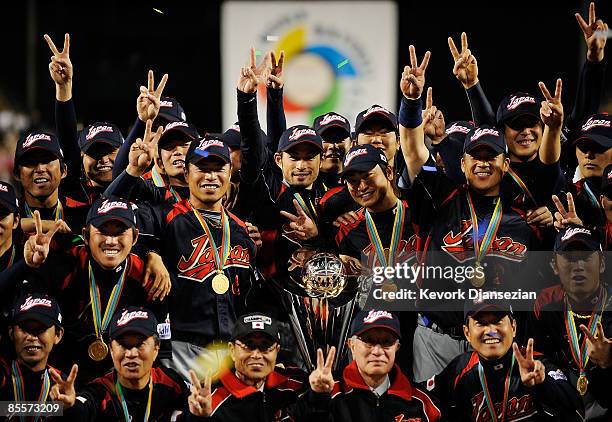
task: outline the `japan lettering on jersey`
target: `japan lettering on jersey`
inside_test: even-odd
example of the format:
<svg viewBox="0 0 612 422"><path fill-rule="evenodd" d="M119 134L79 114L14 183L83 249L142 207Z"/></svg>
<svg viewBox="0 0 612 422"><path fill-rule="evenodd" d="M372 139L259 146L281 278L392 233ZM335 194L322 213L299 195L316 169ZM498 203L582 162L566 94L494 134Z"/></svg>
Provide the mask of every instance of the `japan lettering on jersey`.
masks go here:
<svg viewBox="0 0 612 422"><path fill-rule="evenodd" d="M447 252L453 259L459 263L463 263L474 258L474 250L471 220L465 220L461 219L461 229L456 233L452 228L443 236L442 241L441 249ZM510 236L503 236L498 235L492 244L487 256L494 256L507 259L513 261L520 262L526 257L527 247L523 242L513 240ZM482 240L482 235L487 227L483 225L478 231L481 235L480 240Z"/></svg>
<svg viewBox="0 0 612 422"><path fill-rule="evenodd" d="M216 273L216 268L215 256L211 247L209 238L203 233L190 241L192 248L191 253L182 255L177 264L178 276L184 278L198 282L202 282L210 276ZM248 269L250 262L250 252L246 247L239 245L234 245L230 250L229 256L224 268L233 267ZM216 245L220 257L222 252L220 245Z"/></svg>
<svg viewBox="0 0 612 422"><path fill-rule="evenodd" d="M510 397L506 406L506 417L500 417L507 421L516 421L536 415L537 411L532 396L528 394L526 394L519 397ZM472 408L473 408L472 420L478 422L496 422L491 419L491 414L487 405L484 401L484 393L481 391L471 399ZM502 401L496 402L494 406L496 415L501 415L502 409Z"/></svg>

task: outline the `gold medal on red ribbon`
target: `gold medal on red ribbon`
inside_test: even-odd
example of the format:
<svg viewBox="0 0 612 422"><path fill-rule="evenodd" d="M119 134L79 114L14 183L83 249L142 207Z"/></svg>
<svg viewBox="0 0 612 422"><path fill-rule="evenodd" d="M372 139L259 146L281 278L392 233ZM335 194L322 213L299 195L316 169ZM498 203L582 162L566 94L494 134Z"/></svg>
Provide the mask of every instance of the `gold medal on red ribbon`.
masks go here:
<svg viewBox="0 0 612 422"><path fill-rule="evenodd" d="M88 346L88 354L91 359L97 362L104 360L108 354L109 349L102 339L98 338Z"/></svg>
<svg viewBox="0 0 612 422"><path fill-rule="evenodd" d="M484 268L481 264L477 262L475 267L475 271L473 276L472 276L470 280L472 285L476 288L481 288L485 283L485 279Z"/></svg>
<svg viewBox="0 0 612 422"><path fill-rule="evenodd" d="M227 292L230 284L229 279L223 272L225 264L230 254L231 247L230 244L230 230L229 217L225 214L224 210L221 210L221 220L222 232L220 250L221 248L221 255L219 252L211 232L205 220L200 215L199 211L192 207L195 217L208 237L216 267L217 274L212 278L211 287L215 293L221 295Z"/></svg>
<svg viewBox="0 0 612 422"><path fill-rule="evenodd" d="M230 283L228 278L224 273L219 272L212 278L212 288L215 293L219 295L225 294L228 291Z"/></svg>
<svg viewBox="0 0 612 422"><path fill-rule="evenodd" d="M586 394L588 385L588 379L584 376L580 376L577 381L577 382L576 386L579 393L583 396Z"/></svg>

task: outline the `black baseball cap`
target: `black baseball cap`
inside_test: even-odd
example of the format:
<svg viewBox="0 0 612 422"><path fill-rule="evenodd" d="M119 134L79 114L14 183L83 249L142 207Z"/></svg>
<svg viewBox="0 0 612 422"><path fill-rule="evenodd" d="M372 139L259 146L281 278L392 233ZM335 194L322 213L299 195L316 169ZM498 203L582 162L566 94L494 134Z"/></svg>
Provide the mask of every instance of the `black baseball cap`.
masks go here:
<svg viewBox="0 0 612 422"><path fill-rule="evenodd" d="M258 312L254 312L238 317L233 329L231 339L232 342L236 340L241 340L250 335L256 333L261 333L267 335L276 342L280 342L280 333L278 327L277 321L273 318Z"/></svg>
<svg viewBox="0 0 612 422"><path fill-rule="evenodd" d="M351 129L349 121L343 116L334 112L330 112L314 118L313 126L314 130L325 140L327 134L337 133L342 135L337 138L339 139L343 139L351 136Z"/></svg>
<svg viewBox="0 0 612 422"><path fill-rule="evenodd" d="M360 112L356 117L355 130L355 138L360 133L364 123L374 121L379 121L392 130L397 133L399 132L398 121L396 115L386 108L376 104L375 104L367 109Z"/></svg>
<svg viewBox="0 0 612 422"><path fill-rule="evenodd" d="M182 121L187 121L186 115L183 108L180 104L175 98L164 96L160 97L160 108L158 116L159 117L165 120L165 122Z"/></svg>
<svg viewBox="0 0 612 422"><path fill-rule="evenodd" d="M314 146L321 151L323 150L322 140L315 130L305 125L297 125L291 127L284 131L280 138L277 150L277 152L283 152L299 144L308 143Z"/></svg>
<svg viewBox="0 0 612 422"><path fill-rule="evenodd" d="M612 164L609 164L604 170L603 174L602 175L602 187L601 189L604 194L607 192L612 191Z"/></svg>
<svg viewBox="0 0 612 422"><path fill-rule="evenodd" d="M599 251L602 251L602 246L597 232L586 227L574 225L569 225L557 234L553 248L554 252L564 252L570 250Z"/></svg>
<svg viewBox="0 0 612 422"><path fill-rule="evenodd" d="M108 197L100 197L95 200L88 212L86 220L86 225L90 224L97 228L101 227L106 222L114 220L119 221L130 227L136 227L136 217L131 203L121 198L114 196L110 196Z"/></svg>
<svg viewBox="0 0 612 422"><path fill-rule="evenodd" d="M499 313L503 315L508 315L513 318L513 312L511 304L507 300L491 299L485 299L481 300L466 300L464 304L464 318L466 325L469 317L474 318L478 313L486 311Z"/></svg>
<svg viewBox="0 0 612 422"><path fill-rule="evenodd" d="M240 127L237 121L236 122L220 135L221 139L227 144L230 149L240 149L241 140Z"/></svg>
<svg viewBox="0 0 612 422"><path fill-rule="evenodd" d="M231 159L229 146L224 142L220 135L211 134L207 134L191 142L186 155L186 162L195 163L203 159L210 157L217 157L222 159L226 163L230 163Z"/></svg>
<svg viewBox="0 0 612 422"><path fill-rule="evenodd" d="M19 205L18 200L16 196L15 191L12 185L6 182L0 181L0 207L6 209L11 213L17 213Z"/></svg>
<svg viewBox="0 0 612 422"><path fill-rule="evenodd" d="M79 147L83 153L87 154L88 150L93 146L102 143L107 144L116 149L120 147L123 144L124 140L123 136L117 126L111 123L101 122L97 122L88 126L80 133L78 141Z"/></svg>
<svg viewBox="0 0 612 422"><path fill-rule="evenodd" d="M15 171L17 170L17 166L23 161L23 157L34 151L44 151L48 152L61 161L64 161L64 156L57 137L53 134L49 132L33 131L21 137L17 143L15 153Z"/></svg>
<svg viewBox="0 0 612 422"><path fill-rule="evenodd" d="M136 333L141 334L147 337L158 335L158 322L154 314L149 310L142 307L131 306L129 307L123 308L115 313L110 323L109 336L111 340L115 339L126 333Z"/></svg>
<svg viewBox="0 0 612 422"><path fill-rule="evenodd" d="M594 142L606 149L612 148L612 117L606 113L599 113L601 114L590 115L583 123L579 134L574 142L577 143L584 140L589 140Z"/></svg>
<svg viewBox="0 0 612 422"><path fill-rule="evenodd" d="M508 151L504 136L501 130L488 125L482 125L471 130L466 135L463 148L463 153L468 153L476 148L480 146L485 146L492 150L498 154L505 153L506 155Z"/></svg>
<svg viewBox="0 0 612 422"><path fill-rule="evenodd" d="M59 305L53 297L41 294L33 293L20 297L14 304L12 312L12 325L16 325L24 321L31 320L36 321L42 324L47 328L55 325L61 328L62 324L62 317Z"/></svg>
<svg viewBox="0 0 612 422"><path fill-rule="evenodd" d="M370 310L360 311L353 319L350 330L350 336L357 336L373 328L381 328L390 330L400 338L401 338L400 322L397 316L393 313L383 310L372 309Z"/></svg>
<svg viewBox="0 0 612 422"><path fill-rule="evenodd" d="M369 171L377 165L388 166L388 161L382 150L367 144L363 145L358 145L351 148L346 154L344 158L342 176L346 177L348 173L355 171Z"/></svg>
<svg viewBox="0 0 612 422"><path fill-rule="evenodd" d="M162 145L167 142L173 141L178 139L183 140L192 141L196 139L200 136L196 128L191 124L187 122L181 121L174 121L169 123L165 126L161 136L158 142L158 149L162 148Z"/></svg>
<svg viewBox="0 0 612 422"><path fill-rule="evenodd" d="M540 102L538 98L530 94L522 92L507 95L501 102L497 110L496 119L499 127L523 115L528 115L540 120Z"/></svg>
<svg viewBox="0 0 612 422"><path fill-rule="evenodd" d="M445 132L447 139L453 142L458 142L462 145L464 144L466 136L471 130L475 128L474 122L466 121L456 121L448 124L445 129Z"/></svg>

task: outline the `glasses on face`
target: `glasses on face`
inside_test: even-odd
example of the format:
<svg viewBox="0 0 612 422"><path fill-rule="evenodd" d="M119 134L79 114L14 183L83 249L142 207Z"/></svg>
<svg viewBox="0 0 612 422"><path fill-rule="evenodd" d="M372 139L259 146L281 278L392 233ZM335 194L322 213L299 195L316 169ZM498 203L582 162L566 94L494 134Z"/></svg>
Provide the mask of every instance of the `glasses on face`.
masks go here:
<svg viewBox="0 0 612 422"><path fill-rule="evenodd" d="M384 350L389 350L398 343L399 339L391 337L379 339L369 337L365 337L357 336L357 337L364 345L368 349L372 349L379 344Z"/></svg>
<svg viewBox="0 0 612 422"><path fill-rule="evenodd" d="M262 353L270 353L274 351L277 347L277 343L273 342L266 342L258 343L251 341L247 340L243 342L237 341L234 343L241 348L244 352L250 353L256 350L260 351Z"/></svg>

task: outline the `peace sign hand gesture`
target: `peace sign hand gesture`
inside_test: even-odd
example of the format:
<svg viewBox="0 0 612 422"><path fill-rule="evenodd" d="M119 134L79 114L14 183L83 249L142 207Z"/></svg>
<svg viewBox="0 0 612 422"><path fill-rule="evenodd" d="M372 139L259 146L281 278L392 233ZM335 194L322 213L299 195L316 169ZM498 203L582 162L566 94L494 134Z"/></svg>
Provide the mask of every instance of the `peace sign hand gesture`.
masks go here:
<svg viewBox="0 0 612 422"><path fill-rule="evenodd" d="M560 129L562 125L564 116L562 102L561 104L562 83L562 79L557 79L554 98L550 93L543 82L539 82L538 84L543 95L546 101L542 101L540 112L541 118L545 125L554 129Z"/></svg>
<svg viewBox="0 0 612 422"><path fill-rule="evenodd" d="M271 50L270 55L271 64L270 73L267 78L266 84L268 88L278 89L282 88L284 84L283 77L283 67L285 55L284 51L281 51L277 62L275 53Z"/></svg>
<svg viewBox="0 0 612 422"><path fill-rule="evenodd" d="M69 55L70 45L70 38L69 34L65 34L64 43L62 51L60 52L55 45L49 35L45 34L44 37L53 55L49 64L49 69L50 75L55 83L56 89L56 100L64 102L70 100L72 97L72 90L73 68Z"/></svg>
<svg viewBox="0 0 612 422"><path fill-rule="evenodd" d="M332 346L327 355L325 362L322 349L317 349L317 368L309 375L309 382L312 390L317 393L331 393L334 386L334 381L332 373L332 367L336 350L334 346Z"/></svg>
<svg viewBox="0 0 612 422"><path fill-rule="evenodd" d="M587 351L590 361L591 361L598 366L604 369L608 368L612 366L612 340L605 337L604 331L601 322L598 322L596 328L596 337L592 335L585 325L581 324L580 328L587 338Z"/></svg>
<svg viewBox="0 0 612 422"><path fill-rule="evenodd" d="M60 375L55 369L50 369L49 372L51 377L55 383L51 389L50 396L54 401L62 401L66 410L74 405L76 398L76 392L74 386L75 381L78 371L78 365L74 363L65 382Z"/></svg>
<svg viewBox="0 0 612 422"><path fill-rule="evenodd" d="M425 135L431 139L433 144L439 144L446 136L444 114L433 105L432 92L432 87L429 87L427 91L426 103L426 107L423 111L423 122Z"/></svg>
<svg viewBox="0 0 612 422"><path fill-rule="evenodd" d="M466 33L462 31L461 38L461 54L458 50L452 38L453 37L448 37L448 42L449 48L454 60L453 73L460 82L461 82L465 89L471 88L478 83L478 67L476 58L471 52L468 47L468 42Z"/></svg>
<svg viewBox="0 0 612 422"><path fill-rule="evenodd" d="M599 19L596 18L595 7L594 1L589 4L589 11L588 24L579 13L575 13L575 16L582 31L587 45L587 60L594 62L601 62L604 57L604 49L606 44L608 31L608 24Z"/></svg>
<svg viewBox="0 0 612 422"><path fill-rule="evenodd" d="M417 59L414 45L409 45L410 60L411 66L405 66L402 75L400 83L400 88L403 94L406 98L415 100L420 97L424 88L425 80L425 72L428 65L431 54L429 50L426 52L420 65L417 64Z"/></svg>
<svg viewBox="0 0 612 422"><path fill-rule="evenodd" d="M53 236L64 223L63 220L57 220L51 230L46 233L43 232L43 226L39 211L35 210L33 215L36 229L36 234L29 237L25 243L24 248L24 260L29 267L38 268L44 263L49 253L50 243Z"/></svg>
<svg viewBox="0 0 612 422"><path fill-rule="evenodd" d="M137 99L137 108L138 118L145 123L148 120L154 120L160 112L160 99L168 79L168 74L164 74L159 84L155 90L154 85L154 74L152 70L148 70L148 78L147 87L140 86L140 93Z"/></svg>
<svg viewBox="0 0 612 422"><path fill-rule="evenodd" d="M154 157L158 142L162 134L162 126L158 127L156 132L152 133L152 120L147 120L143 139L138 138L130 148L129 157L129 161L126 172L132 176L139 177L143 174L151 163Z"/></svg>
<svg viewBox="0 0 612 422"><path fill-rule="evenodd" d="M254 47L250 48L250 62L248 66L242 67L237 84L237 89L245 93L253 93L257 91L257 88L260 83L267 83L272 70L271 57L271 52L266 53L262 61L259 66L256 66L256 55ZM282 67L281 69L280 68L282 74Z"/></svg>
<svg viewBox="0 0 612 422"><path fill-rule="evenodd" d="M193 370L189 370L192 384L191 389L191 393L188 399L189 410L191 414L200 417L207 417L211 415L212 411L211 377L210 369L205 377L203 385L201 384Z"/></svg>
<svg viewBox="0 0 612 422"><path fill-rule="evenodd" d="M514 355L518 364L522 383L527 387L532 387L543 382L545 378L545 368L543 364L540 360L534 360L533 355L533 349L534 339L529 338L525 356L522 354L517 344L513 343L513 349Z"/></svg>
<svg viewBox="0 0 612 422"><path fill-rule="evenodd" d="M556 206L558 211L554 215L555 219L554 226L558 231L564 229L567 225L572 224L582 226L583 223L576 213L572 194L568 192L566 195L568 206L567 212L564 206L561 202L558 196L554 195L553 194L552 199Z"/></svg>
<svg viewBox="0 0 612 422"><path fill-rule="evenodd" d="M292 214L283 210L279 213L291 221L289 225L295 232L297 238L304 241L312 238L318 236L318 229L316 224L306 213L301 207L295 198L293 201L294 206L297 211L298 215Z"/></svg>

